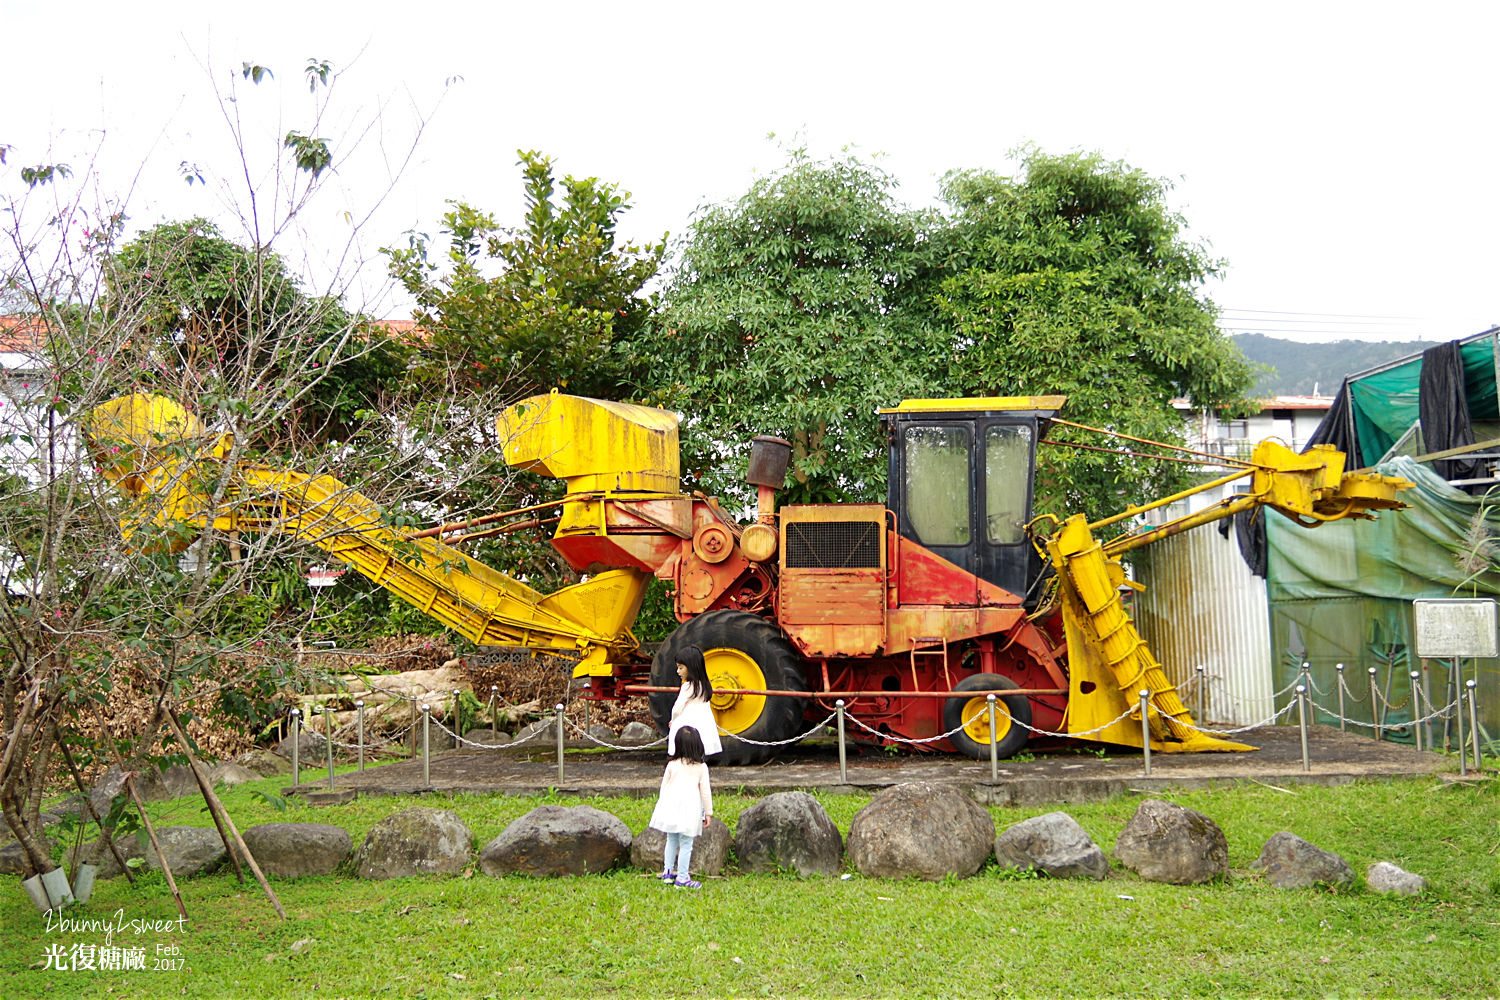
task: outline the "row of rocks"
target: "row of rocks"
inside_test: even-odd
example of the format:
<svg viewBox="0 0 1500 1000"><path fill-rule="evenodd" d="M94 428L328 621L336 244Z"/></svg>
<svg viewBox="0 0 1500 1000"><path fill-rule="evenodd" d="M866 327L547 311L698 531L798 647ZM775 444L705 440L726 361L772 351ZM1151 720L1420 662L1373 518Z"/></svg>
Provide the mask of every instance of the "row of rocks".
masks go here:
<svg viewBox="0 0 1500 1000"><path fill-rule="evenodd" d="M847 845L819 803L804 791L780 792L760 800L740 815L735 833L716 817L694 845L693 871L716 876L723 871L731 848L744 872L791 871L804 876L837 874L846 860L863 875L882 878L972 876L993 856L1002 867L1035 871L1057 878L1106 878L1110 865L1104 853L1069 814L1056 812L1022 821L997 834L990 813L953 788L918 782L879 792L852 820ZM374 825L355 854L351 836L340 827L320 824L269 823L244 831L244 840L264 872L276 878L331 874L352 855L357 877L373 879L462 872L476 861L473 831L452 811L418 806L394 814ZM543 805L515 820L476 854L479 869L489 875L565 876L598 873L628 864L652 871L661 865L665 836L649 828L634 836L622 820L595 807ZM1115 860L1144 879L1177 884L1202 883L1229 873L1227 841L1217 823L1199 812L1160 800L1144 799L1115 842ZM1342 858L1285 831L1270 838L1252 868L1283 889L1353 882L1353 873ZM157 834L175 876L186 877L221 866L228 858L214 829L169 826ZM1365 879L1373 891L1416 894L1426 886L1421 878L1385 861L1371 866ZM123 852L157 866L142 837L121 841ZM109 856L100 862L99 878L119 875L119 867Z"/></svg>

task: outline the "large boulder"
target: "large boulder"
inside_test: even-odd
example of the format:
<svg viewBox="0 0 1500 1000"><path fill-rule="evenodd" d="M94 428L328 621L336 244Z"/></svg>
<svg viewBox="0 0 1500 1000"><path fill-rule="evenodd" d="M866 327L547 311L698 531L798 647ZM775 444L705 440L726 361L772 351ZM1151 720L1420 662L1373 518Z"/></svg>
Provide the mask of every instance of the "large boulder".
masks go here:
<svg viewBox="0 0 1500 1000"><path fill-rule="evenodd" d="M708 828L695 838L690 864L691 871L707 875L720 875L727 861L731 838L729 827L716 816L711 818ZM654 872L662 871L667 834L653 828L648 827L633 839L630 848L630 858L632 866Z"/></svg>
<svg viewBox="0 0 1500 1000"><path fill-rule="evenodd" d="M331 874L353 853L352 837L345 829L334 825L311 823L267 823L250 828L241 833L245 844L265 875L275 877L290 878Z"/></svg>
<svg viewBox="0 0 1500 1000"><path fill-rule="evenodd" d="M1025 870L1038 870L1052 877L1104 879L1108 872L1109 865L1104 853L1077 822L1065 812L1058 811L1025 820L1006 829L995 840L994 851L997 862L1004 867Z"/></svg>
<svg viewBox="0 0 1500 1000"><path fill-rule="evenodd" d="M468 827L454 812L426 807L413 807L387 817L371 828L360 848L355 863L356 874L361 878L382 879L428 874L453 874L462 871L473 857L473 835Z"/></svg>
<svg viewBox="0 0 1500 1000"><path fill-rule="evenodd" d="M224 845L216 829L182 826L156 828L156 838L174 878L181 879L212 872L220 867L228 858ZM138 847L129 854L144 856L146 868L160 870L160 862L145 831L137 833Z"/></svg>
<svg viewBox="0 0 1500 1000"><path fill-rule="evenodd" d="M241 754L235 759L235 763L262 777L271 777L291 772L292 764L289 758L268 749L256 748Z"/></svg>
<svg viewBox="0 0 1500 1000"><path fill-rule="evenodd" d="M499 746L511 742L511 737L509 733L488 728L470 729L464 736L464 740L470 744L477 744L483 746Z"/></svg>
<svg viewBox="0 0 1500 1000"><path fill-rule="evenodd" d="M1371 865L1367 871L1366 879L1369 889L1375 892L1402 895L1419 895L1426 889L1426 881L1422 876L1407 872L1394 864L1382 861Z"/></svg>
<svg viewBox="0 0 1500 1000"><path fill-rule="evenodd" d="M1222 831L1211 819L1196 811L1163 800L1145 799L1116 839L1116 859L1145 879L1176 884L1205 883L1228 872L1227 841Z"/></svg>
<svg viewBox="0 0 1500 1000"><path fill-rule="evenodd" d="M191 767L184 765L173 765L164 769L148 766L142 769L135 778L134 787L141 798L146 801L168 800L201 793Z"/></svg>
<svg viewBox="0 0 1500 1000"><path fill-rule="evenodd" d="M3 844L0 844L0 874L24 876L30 874L28 856L18 840L9 837L8 827L0 822L0 828L6 831ZM40 844L50 854L54 847L56 841L44 835L40 835Z"/></svg>
<svg viewBox="0 0 1500 1000"><path fill-rule="evenodd" d="M121 877L125 871L116 859L115 853L95 839L84 843L80 848L70 847L66 856L65 863L70 872L75 870L80 861L96 865L96 881ZM138 836L121 836L114 840L116 851L127 863L132 859L139 859L144 863L146 852L150 851L149 842L142 831Z"/></svg>
<svg viewBox="0 0 1500 1000"><path fill-rule="evenodd" d="M571 807L545 805L537 807L513 822L484 848L480 856L480 869L491 876L515 873L536 876L554 876L596 874L624 863L629 854L632 838L628 827L617 817L587 805Z"/></svg>
<svg viewBox="0 0 1500 1000"><path fill-rule="evenodd" d="M240 785L259 780L261 775L242 765L231 762L216 764L210 769L208 774L211 784L215 786L235 787Z"/></svg>
<svg viewBox="0 0 1500 1000"><path fill-rule="evenodd" d="M852 820L847 845L848 858L861 873L873 877L898 878L915 875L927 880L938 880L950 874L965 877L975 874L990 855L995 834L994 823L988 812L955 789L922 781L893 786L878 793Z"/></svg>
<svg viewBox="0 0 1500 1000"><path fill-rule="evenodd" d="M626 745L649 743L659 738L655 729L639 721L633 721L626 724L621 731L619 742Z"/></svg>
<svg viewBox="0 0 1500 1000"><path fill-rule="evenodd" d="M1336 854L1322 850L1294 834L1282 831L1269 838L1257 860L1251 864L1252 870L1264 871L1271 885L1280 888L1308 888L1320 883L1333 884L1347 884L1353 882L1353 872L1343 858Z"/></svg>
<svg viewBox="0 0 1500 1000"><path fill-rule="evenodd" d="M777 792L760 800L744 811L739 817L734 841L735 853L741 868L748 872L790 870L804 876L838 873L842 863L843 839L824 809L812 796L803 791Z"/></svg>

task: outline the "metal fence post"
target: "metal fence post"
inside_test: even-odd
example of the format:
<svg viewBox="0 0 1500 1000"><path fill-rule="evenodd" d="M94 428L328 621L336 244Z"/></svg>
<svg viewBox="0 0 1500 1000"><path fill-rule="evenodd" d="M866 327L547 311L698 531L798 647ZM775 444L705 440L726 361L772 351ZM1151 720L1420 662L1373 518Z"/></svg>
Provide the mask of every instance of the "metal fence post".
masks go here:
<svg viewBox="0 0 1500 1000"><path fill-rule="evenodd" d="M990 757L992 781L998 781L998 743L996 729L996 695L990 692L987 696L987 705L990 739Z"/></svg>
<svg viewBox="0 0 1500 1000"><path fill-rule="evenodd" d="M327 760L330 791L334 790L335 782L335 767L334 756L332 711L331 706L325 703L323 707L325 722L325 741L327 745Z"/></svg>
<svg viewBox="0 0 1500 1000"><path fill-rule="evenodd" d="M453 710L454 748L458 750L462 746L461 742L463 730L461 693L461 689L454 689L453 696Z"/></svg>
<svg viewBox="0 0 1500 1000"><path fill-rule="evenodd" d="M836 702L837 728L839 751L840 783L847 784L845 733L845 701L839 698Z"/></svg>
<svg viewBox="0 0 1500 1000"><path fill-rule="evenodd" d="M1207 726L1207 698L1205 665L1200 664L1196 667L1197 689L1197 710L1196 721L1199 726Z"/></svg>
<svg viewBox="0 0 1500 1000"><path fill-rule="evenodd" d="M300 710L294 707L291 711L292 723L292 752L293 774L293 788L297 787L300 783Z"/></svg>
<svg viewBox="0 0 1500 1000"><path fill-rule="evenodd" d="M1144 767L1146 776L1150 776L1152 767L1151 758L1151 748L1149 718L1149 700L1150 694L1149 690L1142 688L1139 693L1140 709L1143 745Z"/></svg>
<svg viewBox="0 0 1500 1000"><path fill-rule="evenodd" d="M419 707L422 714L422 734L423 788L430 787L430 705L423 704Z"/></svg>
<svg viewBox="0 0 1500 1000"><path fill-rule="evenodd" d="M1338 698L1339 728L1341 732L1346 732L1345 681L1344 676L1345 665L1337 662L1336 667L1338 690Z"/></svg>
<svg viewBox="0 0 1500 1000"><path fill-rule="evenodd" d="M1376 677L1377 669L1373 666L1368 668L1372 723L1374 738L1378 741L1383 740L1382 714Z"/></svg>
<svg viewBox="0 0 1500 1000"><path fill-rule="evenodd" d="M1303 768L1305 772L1310 771L1310 764L1306 712L1307 690L1306 685L1298 685L1296 689Z"/></svg>
<svg viewBox="0 0 1500 1000"><path fill-rule="evenodd" d="M1482 765L1480 741L1480 732L1477 711L1477 680L1470 679L1465 682L1465 686L1468 692L1468 698L1470 718L1470 736L1473 741L1473 759L1476 772L1482 772Z"/></svg>
<svg viewBox="0 0 1500 1000"><path fill-rule="evenodd" d="M1467 756L1464 735L1463 707L1464 699L1464 688L1460 685L1456 690L1457 709L1455 713L1457 733L1457 749L1460 766L1460 774L1462 778L1467 775ZM1445 737L1445 749L1449 746Z"/></svg>
<svg viewBox="0 0 1500 1000"><path fill-rule="evenodd" d="M1410 690L1410 700L1412 707L1412 725L1414 740L1414 748L1420 752L1423 745L1420 720L1421 716L1420 681L1420 671L1413 670L1409 672Z"/></svg>
<svg viewBox="0 0 1500 1000"><path fill-rule="evenodd" d="M564 779L564 741L563 722L564 704L555 705L556 713L556 719L555 723L556 729L557 766L558 781L561 785Z"/></svg>
<svg viewBox="0 0 1500 1000"><path fill-rule="evenodd" d="M498 685L492 685L490 689L489 711L492 733L498 733L498 724L496 712L496 702L498 694Z"/></svg>
<svg viewBox="0 0 1500 1000"><path fill-rule="evenodd" d="M356 701L357 723L358 767L359 772L363 772L365 768L364 710L364 703L362 699Z"/></svg>

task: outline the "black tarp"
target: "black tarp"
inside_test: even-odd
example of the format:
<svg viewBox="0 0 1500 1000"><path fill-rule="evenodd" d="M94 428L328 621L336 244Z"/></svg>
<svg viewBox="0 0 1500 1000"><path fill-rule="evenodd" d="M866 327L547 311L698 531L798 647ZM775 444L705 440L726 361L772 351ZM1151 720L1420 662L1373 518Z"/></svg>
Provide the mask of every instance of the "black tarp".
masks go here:
<svg viewBox="0 0 1500 1000"><path fill-rule="evenodd" d="M1424 451L1434 452L1475 444L1470 418L1465 383L1465 375L1460 343L1455 341L1435 346L1423 352L1419 381L1419 411ZM1433 462L1434 469L1443 479L1456 480L1479 478L1483 473L1481 463L1476 459L1457 458Z"/></svg>

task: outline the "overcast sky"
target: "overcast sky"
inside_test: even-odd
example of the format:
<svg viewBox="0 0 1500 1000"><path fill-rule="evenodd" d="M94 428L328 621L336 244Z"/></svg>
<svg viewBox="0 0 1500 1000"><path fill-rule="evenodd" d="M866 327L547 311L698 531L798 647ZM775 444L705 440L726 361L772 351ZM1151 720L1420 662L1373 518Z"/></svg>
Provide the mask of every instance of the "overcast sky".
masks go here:
<svg viewBox="0 0 1500 1000"><path fill-rule="evenodd" d="M1494 282L1500 263L1494 44L1500 11L1496 3L949 3L651 3L258 2L220 15L207 3L1 0L0 143L12 146L8 168L65 159L111 192L129 191L133 226L203 213L236 237L248 200L224 111L243 116L264 225L275 216L269 162L286 130L310 130L314 109L302 71L310 56L328 60L338 75L321 135L334 139L339 173L302 216L306 234L286 233L277 244L305 273L328 274L356 220L364 256L413 228L435 233L446 199L462 198L515 223L522 211L516 149L552 154L561 172L598 176L633 193L621 233L642 239L681 234L698 204L737 198L756 175L786 161L781 142L796 139L818 154L848 146L879 155L910 205L931 203L939 176L956 167L1013 171L1012 150L1028 142L1050 152L1091 149L1175 181L1171 202L1229 271L1209 292L1225 311L1225 328L1315 340L1339 337L1452 339L1500 322ZM374 292L381 268L368 266L356 296L381 315L402 315L401 300ZM275 77L252 88L237 72L244 61L270 67ZM184 160L201 168L209 185L185 184L178 168Z"/></svg>

